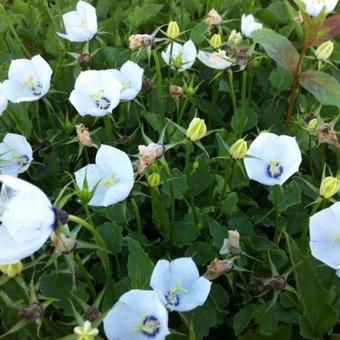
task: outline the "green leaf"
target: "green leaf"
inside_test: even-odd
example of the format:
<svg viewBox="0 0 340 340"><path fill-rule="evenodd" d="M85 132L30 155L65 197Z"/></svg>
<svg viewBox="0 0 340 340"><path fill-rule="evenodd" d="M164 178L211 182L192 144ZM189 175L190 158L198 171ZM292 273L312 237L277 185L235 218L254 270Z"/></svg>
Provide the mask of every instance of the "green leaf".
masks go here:
<svg viewBox="0 0 340 340"><path fill-rule="evenodd" d="M340 34L340 14L329 17L329 18L326 19L319 29L317 36L317 40L315 41L314 45L318 45L326 41L330 40L334 38L339 34Z"/></svg>
<svg viewBox="0 0 340 340"><path fill-rule="evenodd" d="M321 338L325 333L329 333L338 320L338 314L334 308L329 304L330 294L321 284L318 279L309 257L303 255L301 251L293 239L286 233L285 234L291 258L292 264L296 266L294 272L297 288L297 290L303 312L300 316L300 332L303 337L310 339L316 339Z"/></svg>
<svg viewBox="0 0 340 340"><path fill-rule="evenodd" d="M239 336L248 325L252 319L255 311L255 305L253 304L249 304L238 311L235 315L233 325L234 330L236 335Z"/></svg>
<svg viewBox="0 0 340 340"><path fill-rule="evenodd" d="M285 37L269 29L261 29L253 32L251 36L255 43L259 43L265 50L268 55L280 66L289 72L293 74L296 70L298 63L299 58L299 54L296 49L289 40Z"/></svg>
<svg viewBox="0 0 340 340"><path fill-rule="evenodd" d="M122 241L122 227L119 225L112 222L107 222L97 227L98 232L100 233L104 240L109 250L116 254L120 252L121 251Z"/></svg>
<svg viewBox="0 0 340 340"><path fill-rule="evenodd" d="M283 212L285 211L290 207L300 203L301 201L301 191L299 186L296 181L293 181L287 185L283 187L277 188L279 187L271 187L270 189L269 200L275 204L276 200L278 201L278 207L279 211ZM275 193L277 196L279 197L275 197Z"/></svg>
<svg viewBox="0 0 340 340"><path fill-rule="evenodd" d="M127 238L129 254L128 259L128 275L130 279L132 288L145 289L149 287L149 284L154 265L152 261L147 254L136 240L129 238Z"/></svg>
<svg viewBox="0 0 340 340"><path fill-rule="evenodd" d="M277 316L276 313L272 312L271 310L267 310L266 306L263 306L256 308L254 315L255 322L258 324L260 333L263 335L268 336L272 335L277 329L277 325L279 321Z"/></svg>
<svg viewBox="0 0 340 340"><path fill-rule="evenodd" d="M315 96L315 97L321 104L326 105L333 105L340 108L340 99L339 95L340 91L340 85L336 79L326 73L312 70L307 71L302 73L299 79L300 85Z"/></svg>
<svg viewBox="0 0 340 340"><path fill-rule="evenodd" d="M135 7L130 13L128 17L129 22L130 22L133 27L138 27L146 23L151 19L157 16L158 14L164 6L165 5L155 4L150 4L146 3L139 7Z"/></svg>
<svg viewBox="0 0 340 340"><path fill-rule="evenodd" d="M201 44L206 39L208 31L208 27L205 22L202 22L198 24L194 26L195 27L191 30L190 39L196 44Z"/></svg>

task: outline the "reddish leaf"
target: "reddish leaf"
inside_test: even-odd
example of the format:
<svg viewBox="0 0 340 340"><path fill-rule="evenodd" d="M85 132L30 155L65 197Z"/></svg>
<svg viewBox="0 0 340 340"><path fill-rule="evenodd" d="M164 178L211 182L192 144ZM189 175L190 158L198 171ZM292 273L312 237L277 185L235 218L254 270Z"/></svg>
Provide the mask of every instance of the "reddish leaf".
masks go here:
<svg viewBox="0 0 340 340"><path fill-rule="evenodd" d="M324 42L332 39L337 36L340 32L340 14L329 17L329 18L326 19L319 29L317 37L317 39L313 45L318 45Z"/></svg>
<svg viewBox="0 0 340 340"><path fill-rule="evenodd" d="M268 55L280 66L292 74L296 71L299 58L299 55L296 49L289 40L285 37L269 29L262 29L256 31L252 33L251 38L256 42L260 44L265 50Z"/></svg>
<svg viewBox="0 0 340 340"><path fill-rule="evenodd" d="M314 96L321 104L326 105L332 105L336 106L340 109L340 99L339 95L340 91L340 85L337 80L328 74L327 73L310 70L302 73L299 79L299 82L301 86L314 95Z"/></svg>

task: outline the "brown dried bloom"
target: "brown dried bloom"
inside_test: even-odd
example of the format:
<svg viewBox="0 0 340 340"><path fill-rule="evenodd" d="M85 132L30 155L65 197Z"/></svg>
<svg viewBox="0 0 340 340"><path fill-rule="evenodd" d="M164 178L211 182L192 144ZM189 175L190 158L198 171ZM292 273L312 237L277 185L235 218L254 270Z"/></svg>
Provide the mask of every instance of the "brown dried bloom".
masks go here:
<svg viewBox="0 0 340 340"><path fill-rule="evenodd" d="M38 303L32 303L27 307L19 310L18 312L18 316L26 319L30 322L38 322L42 320L44 312L42 305Z"/></svg>
<svg viewBox="0 0 340 340"><path fill-rule="evenodd" d="M53 245L56 251L57 252L62 254L65 253L70 253L74 250L76 246L76 242L72 239L68 237L64 234L59 234L55 232L53 232L50 237Z"/></svg>
<svg viewBox="0 0 340 340"><path fill-rule="evenodd" d="M165 150L165 148L163 144L155 143L151 143L147 146L143 145L139 145L138 147L139 153L139 158L138 173L142 172L147 168L156 160L160 158L164 154Z"/></svg>
<svg viewBox="0 0 340 340"><path fill-rule="evenodd" d="M154 37L150 36L152 35L144 34L134 34L129 37L129 48L132 49L137 49L143 47L147 47L153 45L154 41Z"/></svg>
<svg viewBox="0 0 340 340"><path fill-rule="evenodd" d="M90 147L97 147L92 141L89 130L85 126L83 123L76 125L77 138L78 138L79 143L85 146Z"/></svg>
<svg viewBox="0 0 340 340"><path fill-rule="evenodd" d="M211 9L208 14L207 18L205 20L206 23L209 28L210 28L221 25L222 21L222 17L219 14L215 9Z"/></svg>
<svg viewBox="0 0 340 340"><path fill-rule="evenodd" d="M228 273L233 270L234 264L234 262L230 260L221 260L217 258L215 258L207 267L207 271L202 275L209 280L214 280L218 278L220 276L224 274Z"/></svg>
<svg viewBox="0 0 340 340"><path fill-rule="evenodd" d="M304 20L301 12L299 10L298 16L294 18L295 23L301 25L303 24Z"/></svg>
<svg viewBox="0 0 340 340"><path fill-rule="evenodd" d="M175 85L171 85L169 88L169 92L171 96L175 101L179 101L180 99L183 95L184 91L182 87Z"/></svg>
<svg viewBox="0 0 340 340"><path fill-rule="evenodd" d="M335 146L336 148L340 148L340 144L333 125L331 124L326 123L315 130L315 136L320 144L324 143Z"/></svg>
<svg viewBox="0 0 340 340"><path fill-rule="evenodd" d="M277 292L280 291L285 288L287 282L285 277L280 275L278 275L271 278L264 279L263 282L264 288L273 292Z"/></svg>

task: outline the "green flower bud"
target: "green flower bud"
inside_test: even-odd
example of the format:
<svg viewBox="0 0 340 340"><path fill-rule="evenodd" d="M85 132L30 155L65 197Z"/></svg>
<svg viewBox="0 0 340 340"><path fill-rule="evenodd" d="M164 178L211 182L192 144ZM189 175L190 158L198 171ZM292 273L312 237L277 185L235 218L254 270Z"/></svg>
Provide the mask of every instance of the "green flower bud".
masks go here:
<svg viewBox="0 0 340 340"><path fill-rule="evenodd" d="M237 30L232 30L228 38L227 44L229 45L227 46L235 47L239 45L242 41L242 34L236 31Z"/></svg>
<svg viewBox="0 0 340 340"><path fill-rule="evenodd" d="M340 182L337 178L330 176L329 177L325 177L322 181L320 187L320 192L319 190L320 195L326 199L328 199L335 195L340 189Z"/></svg>
<svg viewBox="0 0 340 340"><path fill-rule="evenodd" d="M315 54L318 60L320 60L324 61L328 60L332 53L333 53L334 47L334 43L331 41L327 41L325 42L319 46L315 52Z"/></svg>
<svg viewBox="0 0 340 340"><path fill-rule="evenodd" d="M214 34L210 39L210 43L211 47L215 49L219 49L220 48L222 43L222 39L220 34Z"/></svg>
<svg viewBox="0 0 340 340"><path fill-rule="evenodd" d="M229 152L233 159L240 159L244 158L248 150L247 142L243 139L240 139L237 141L230 147Z"/></svg>
<svg viewBox="0 0 340 340"><path fill-rule="evenodd" d="M158 173L155 173L151 174L148 178L148 183L151 188L155 188L159 186L161 181L160 175Z"/></svg>
<svg viewBox="0 0 340 340"><path fill-rule="evenodd" d="M196 118L194 118L191 122L186 132L186 136L193 142L195 142L199 140L205 136L207 131L207 128L204 119Z"/></svg>
<svg viewBox="0 0 340 340"><path fill-rule="evenodd" d="M314 129L313 130L317 128L319 124L318 119L316 118L312 119L311 119L308 124L308 128L310 129Z"/></svg>
<svg viewBox="0 0 340 340"><path fill-rule="evenodd" d="M176 21L170 21L168 25L167 32L167 36L171 39L175 39L179 36L180 32L180 29Z"/></svg>

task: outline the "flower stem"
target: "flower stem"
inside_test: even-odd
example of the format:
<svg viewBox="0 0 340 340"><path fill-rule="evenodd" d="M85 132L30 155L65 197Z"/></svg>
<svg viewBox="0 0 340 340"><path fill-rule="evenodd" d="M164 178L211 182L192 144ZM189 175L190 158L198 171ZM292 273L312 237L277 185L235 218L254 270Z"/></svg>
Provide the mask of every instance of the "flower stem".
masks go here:
<svg viewBox="0 0 340 340"><path fill-rule="evenodd" d="M191 168L190 157L192 150L192 142L188 139L186 144L185 163L185 171L187 179L189 196L189 201L192 211L194 219L197 229L199 229L197 212L195 207L193 194L191 176Z"/></svg>
<svg viewBox="0 0 340 340"><path fill-rule="evenodd" d="M286 119L285 132L288 133L289 131L291 118L297 94L298 82L300 77L303 59L304 59L306 52L306 47L304 47L301 52L297 65L296 69L293 75L293 84L291 89L290 98L286 115Z"/></svg>
<svg viewBox="0 0 340 340"><path fill-rule="evenodd" d="M142 228L143 230L142 222L138 206L134 198L131 198L131 202L136 218L137 225L137 229L139 241L142 245L143 244L142 240L143 240Z"/></svg>
<svg viewBox="0 0 340 340"><path fill-rule="evenodd" d="M164 112L163 90L163 83L162 79L161 68L159 58L157 53L156 50L153 50L152 52L155 63L157 75L158 87L157 85L159 100L160 110L160 114L163 114Z"/></svg>
<svg viewBox="0 0 340 340"><path fill-rule="evenodd" d="M107 139L110 144L113 144L113 127L111 119L109 115L106 115L104 118L104 122L105 128Z"/></svg>
<svg viewBox="0 0 340 340"><path fill-rule="evenodd" d="M233 114L235 114L237 109L236 103L235 88L234 89L233 73L230 71L228 71L229 89L230 94L232 102L233 110Z"/></svg>

